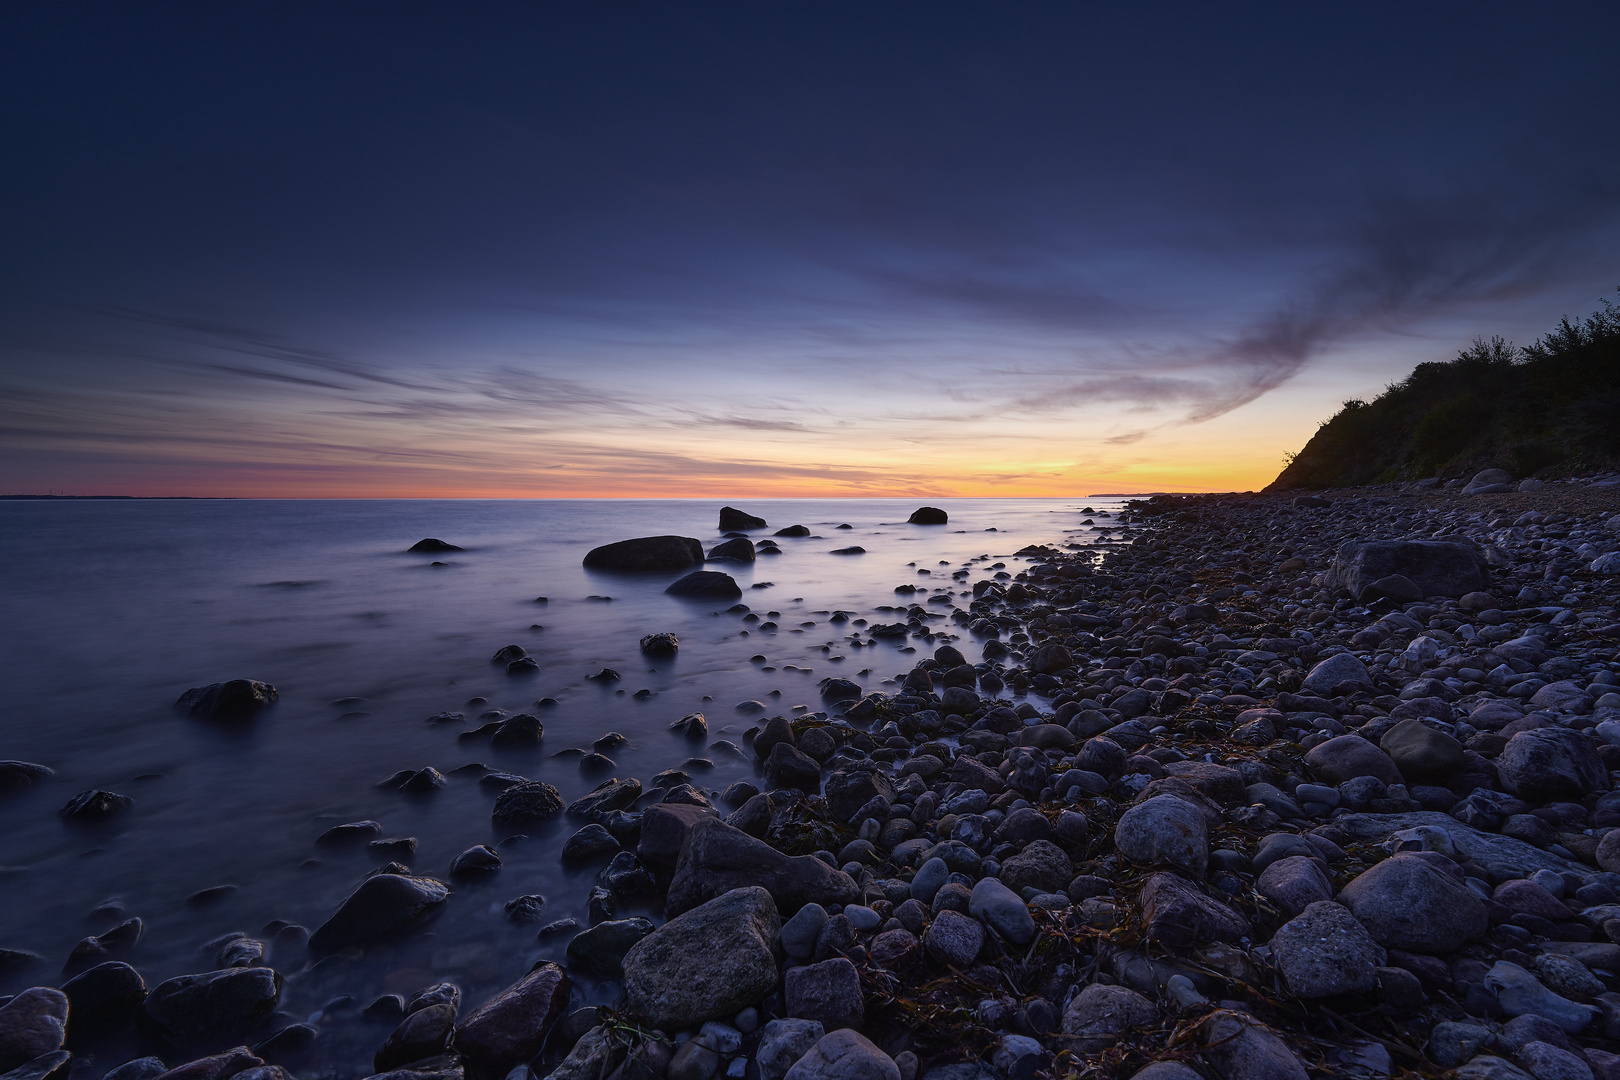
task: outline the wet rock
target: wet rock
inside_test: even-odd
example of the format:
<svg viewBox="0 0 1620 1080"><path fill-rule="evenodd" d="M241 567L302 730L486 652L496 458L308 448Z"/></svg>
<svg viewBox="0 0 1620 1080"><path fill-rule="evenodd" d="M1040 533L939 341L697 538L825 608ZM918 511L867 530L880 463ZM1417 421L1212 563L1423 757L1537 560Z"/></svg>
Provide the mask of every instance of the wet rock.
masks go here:
<svg viewBox="0 0 1620 1080"><path fill-rule="evenodd" d="M444 1003L420 1008L406 1016L386 1038L374 1055L372 1068L380 1073L444 1053L453 1032L456 1015L456 1005Z"/></svg>
<svg viewBox="0 0 1620 1080"><path fill-rule="evenodd" d="M671 535L662 535L625 540L597 547L589 551L584 558L583 565L592 569L633 572L666 572L680 570L703 563L702 544L694 538Z"/></svg>
<svg viewBox="0 0 1620 1080"><path fill-rule="evenodd" d="M681 849L693 824L700 820L718 816L713 809L689 804L662 803L647 807L642 813L640 834L636 852L640 860L647 865L661 870L672 871L676 866Z"/></svg>
<svg viewBox="0 0 1620 1080"><path fill-rule="evenodd" d="M239 679L186 690L175 702L175 707L191 715L212 719L239 720L252 718L277 701L278 691L274 686L256 681Z"/></svg>
<svg viewBox="0 0 1620 1080"><path fill-rule="evenodd" d="M940 508L924 506L919 508L912 513L908 519L908 523L927 525L944 525L948 523L948 514Z"/></svg>
<svg viewBox="0 0 1620 1080"><path fill-rule="evenodd" d="M1007 940L1016 945L1026 945L1036 935L1034 922L1024 901L1013 891L996 879L986 877L973 886L969 903L969 913L984 922Z"/></svg>
<svg viewBox="0 0 1620 1080"><path fill-rule="evenodd" d="M813 955L822 930L829 918L828 912L820 904L808 903L783 924L780 933L780 943L787 956L806 961Z"/></svg>
<svg viewBox="0 0 1620 1080"><path fill-rule="evenodd" d="M495 747L536 746L543 740L544 732L543 725L539 718L531 714L518 714L503 720L491 735L491 745Z"/></svg>
<svg viewBox="0 0 1620 1080"><path fill-rule="evenodd" d="M741 590L736 581L730 575L715 571L695 571L679 579L664 590L667 594L698 599L738 599L741 595Z"/></svg>
<svg viewBox="0 0 1620 1080"><path fill-rule="evenodd" d="M784 1080L901 1080L900 1070L893 1060L873 1043L853 1030L844 1029L829 1032L815 1043L785 1074Z"/></svg>
<svg viewBox="0 0 1620 1080"><path fill-rule="evenodd" d="M73 1057L71 1052L62 1050L38 1057L17 1068L0 1075L0 1080L65 1080L68 1075L68 1067Z"/></svg>
<svg viewBox="0 0 1620 1080"><path fill-rule="evenodd" d="M864 1020L864 998L861 990L859 974L852 962L844 957L837 957L817 963L789 969L785 974L783 999L789 1017L818 1021L828 1029L859 1028Z"/></svg>
<svg viewBox="0 0 1620 1080"><path fill-rule="evenodd" d="M1207 866L1209 849L1205 814L1197 807L1174 794L1156 795L1127 810L1120 818L1115 830L1115 844L1120 854L1140 865L1175 867L1201 876Z"/></svg>
<svg viewBox="0 0 1620 1080"><path fill-rule="evenodd" d="M795 912L806 903L815 902L836 910L860 898L853 879L812 856L786 856L759 840L717 819L703 819L692 824L666 898L666 911L673 916L735 889L755 885L767 888L779 911Z"/></svg>
<svg viewBox="0 0 1620 1080"><path fill-rule="evenodd" d="M1307 1080L1307 1070L1284 1040L1252 1016L1231 1010L1222 1010L1211 1014L1203 1023L1204 1055L1222 1080Z"/></svg>
<svg viewBox="0 0 1620 1080"><path fill-rule="evenodd" d="M601 922L577 935L570 941L567 951L569 963L598 976L617 979L622 977L624 957L633 946L655 930L654 924L642 916Z"/></svg>
<svg viewBox="0 0 1620 1080"><path fill-rule="evenodd" d="M67 1045L78 1047L115 1035L135 1019L147 994L146 984L136 969L122 962L107 962L91 968L64 983L62 989L70 1004Z"/></svg>
<svg viewBox="0 0 1620 1080"><path fill-rule="evenodd" d="M560 792L553 786L542 781L526 781L506 787L497 796L492 814L492 821L500 829L515 829L557 816L563 809L563 801Z"/></svg>
<svg viewBox="0 0 1620 1080"><path fill-rule="evenodd" d="M473 1073L487 1077L503 1077L538 1054L554 1024L569 1006L569 992L573 985L560 966L541 960L522 978L479 1006L455 1027L455 1048Z"/></svg>
<svg viewBox="0 0 1620 1080"><path fill-rule="evenodd" d="M1524 799L1540 802L1562 799L1579 800L1589 793L1607 788L1607 772L1589 737L1575 730L1557 727L1542 727L1514 734L1496 761L1503 787Z"/></svg>
<svg viewBox="0 0 1620 1080"><path fill-rule="evenodd" d="M830 816L838 822L851 822L856 812L876 797L892 804L896 798L896 793L888 777L872 768L849 768L832 772L826 779L824 794Z"/></svg>
<svg viewBox="0 0 1620 1080"><path fill-rule="evenodd" d="M767 523L764 519L732 507L726 506L719 511L719 528L721 532L736 531L745 531L767 527Z"/></svg>
<svg viewBox="0 0 1620 1080"><path fill-rule="evenodd" d="M594 823L585 826L568 838L561 851L561 859L565 862L582 862L600 858L608 858L621 850L620 844L604 826Z"/></svg>
<svg viewBox="0 0 1620 1080"><path fill-rule="evenodd" d="M486 845L477 845L462 852L453 860L450 872L452 876L460 878L480 877L498 871L501 867L501 858L495 850Z"/></svg>
<svg viewBox="0 0 1620 1080"><path fill-rule="evenodd" d="M1370 776L1386 784L1403 783L1403 778L1393 760L1377 746L1358 735L1343 735L1328 740L1314 747L1306 754L1305 761L1327 784L1336 785L1358 777Z"/></svg>
<svg viewBox="0 0 1620 1080"><path fill-rule="evenodd" d="M761 1080L782 1080L788 1070L806 1054L825 1034L823 1025L813 1020L785 1018L770 1021L762 1028L755 1058L758 1064Z"/></svg>
<svg viewBox="0 0 1620 1080"><path fill-rule="evenodd" d="M508 919L514 922L525 923L539 922L543 917L545 902L544 897L534 894L526 894L506 902L504 909Z"/></svg>
<svg viewBox="0 0 1620 1080"><path fill-rule="evenodd" d="M984 945L985 933L983 926L975 919L954 911L947 910L939 913L928 927L922 939L923 948L929 960L942 966L953 966L964 971L971 966Z"/></svg>
<svg viewBox="0 0 1620 1080"><path fill-rule="evenodd" d="M784 743L776 743L765 762L764 772L767 785L770 790L795 789L814 795L820 793L820 765L812 758L795 747Z"/></svg>
<svg viewBox="0 0 1620 1080"><path fill-rule="evenodd" d="M1286 915L1295 916L1316 902L1332 900L1334 888L1317 859L1302 854L1280 858L1264 868L1256 882L1256 890Z"/></svg>
<svg viewBox="0 0 1620 1080"><path fill-rule="evenodd" d="M1483 936L1489 924L1483 900L1464 885L1415 855L1395 855L1372 866L1344 887L1338 897L1381 945L1413 952L1441 954L1453 952L1467 942Z"/></svg>
<svg viewBox="0 0 1620 1080"><path fill-rule="evenodd" d="M327 848L336 848L356 846L372 841L381 836L382 828L378 821L366 820L337 825L323 832L315 841L316 847Z"/></svg>
<svg viewBox="0 0 1620 1080"><path fill-rule="evenodd" d="M679 642L676 634L664 632L647 635L642 637L639 642L639 647L643 654L653 656L667 656L674 655L678 652Z"/></svg>
<svg viewBox="0 0 1620 1080"><path fill-rule="evenodd" d="M1464 762L1464 746L1454 738L1416 720L1402 720L1387 731L1378 744L1391 759L1401 774L1409 780L1447 776L1461 767Z"/></svg>
<svg viewBox="0 0 1620 1080"><path fill-rule="evenodd" d="M1070 1000L1062 1015L1061 1030L1064 1035L1080 1040L1078 1048L1084 1052L1093 1053L1111 1046L1130 1029L1144 1027L1158 1023L1159 1009L1142 994L1123 986L1094 983L1085 987Z"/></svg>
<svg viewBox="0 0 1620 1080"><path fill-rule="evenodd" d="M1365 587L1382 578L1397 575L1410 579L1423 597L1440 596L1456 597L1489 588L1488 572L1483 557L1472 545L1458 542L1433 540L1377 540L1371 541L1350 541L1339 547L1329 571L1324 575L1324 588L1358 599Z"/></svg>
<svg viewBox="0 0 1620 1080"><path fill-rule="evenodd" d="M64 1044L69 1016L69 999L62 991L43 987L34 987L20 992L0 1008L0 1071L9 1071L43 1055L60 1050Z"/></svg>
<svg viewBox="0 0 1620 1080"><path fill-rule="evenodd" d="M585 795L568 804L565 816L603 824L614 811L630 809L643 791L640 781L632 777L623 779L613 778L603 781Z"/></svg>
<svg viewBox="0 0 1620 1080"><path fill-rule="evenodd" d="M130 797L105 790L92 789L78 793L60 811L61 815L71 820L82 821L97 821L106 819L128 810L134 802Z"/></svg>
<svg viewBox="0 0 1620 1080"><path fill-rule="evenodd" d="M228 1045L261 1028L276 1010L283 984L282 975L266 967L250 967L181 976L162 982L149 993L143 1005L142 1023L153 1035L172 1046Z"/></svg>
<svg viewBox="0 0 1620 1080"><path fill-rule="evenodd" d="M324 955L354 945L361 945L381 937L403 933L420 924L439 909L448 897L450 890L444 883L431 878L384 873L372 876L360 884L342 903L336 912L311 935L308 948L317 955Z"/></svg>
<svg viewBox="0 0 1620 1080"><path fill-rule="evenodd" d="M1532 973L1517 965L1506 961L1498 961L1486 975L1485 983L1494 992L1504 1012L1511 1016L1532 1015L1547 1019L1567 1033L1576 1034L1587 1028L1600 1012L1594 1007L1576 1003L1546 988Z"/></svg>
<svg viewBox="0 0 1620 1080"><path fill-rule="evenodd" d="M417 542L407 549L407 553L443 553L460 551L464 550L461 546L454 545L437 538L426 538Z"/></svg>
<svg viewBox="0 0 1620 1080"><path fill-rule="evenodd" d="M145 1057L125 1062L104 1075L102 1080L153 1080L169 1070L161 1058Z"/></svg>
<svg viewBox="0 0 1620 1080"><path fill-rule="evenodd" d="M43 765L13 760L0 761L0 793L23 790L42 783L55 775L55 771Z"/></svg>
<svg viewBox="0 0 1620 1080"><path fill-rule="evenodd" d="M756 561L756 551L752 542L746 538L740 537L723 542L709 552L707 557L708 561L723 561L752 562Z"/></svg>
<svg viewBox="0 0 1620 1080"><path fill-rule="evenodd" d="M1318 998L1374 989L1378 984L1377 969L1387 962L1386 951L1374 941L1364 926L1345 907L1327 900L1309 904L1303 912L1278 929L1270 943L1274 959L1290 990L1301 998Z"/></svg>
<svg viewBox="0 0 1620 1080"><path fill-rule="evenodd" d="M1188 948L1214 941L1236 941L1250 934L1250 925L1242 915L1218 901L1204 895L1192 884L1174 873L1162 872L1151 875L1143 886L1139 898L1143 914L1144 932L1148 938L1172 949Z"/></svg>
<svg viewBox="0 0 1620 1080"><path fill-rule="evenodd" d="M1329 697L1339 694L1342 688L1347 688L1352 692L1371 688L1371 678L1364 664L1351 653L1340 653L1329 657L1314 666L1303 682L1303 689L1309 693Z"/></svg>
<svg viewBox="0 0 1620 1080"><path fill-rule="evenodd" d="M775 901L767 890L753 886L732 889L675 917L654 932L636 943L623 958L624 984L631 1012L651 1025L669 1031L728 1016L759 1001L776 988L777 971L772 949L782 926Z"/></svg>

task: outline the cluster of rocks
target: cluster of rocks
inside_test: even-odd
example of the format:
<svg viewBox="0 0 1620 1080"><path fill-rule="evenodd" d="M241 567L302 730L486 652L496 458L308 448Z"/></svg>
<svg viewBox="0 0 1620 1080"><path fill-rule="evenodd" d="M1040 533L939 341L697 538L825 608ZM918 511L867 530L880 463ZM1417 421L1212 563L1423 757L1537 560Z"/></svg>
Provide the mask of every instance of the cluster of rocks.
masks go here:
<svg viewBox="0 0 1620 1080"><path fill-rule="evenodd" d="M397 1025L375 1051L374 1073L396 1080L553 1076L561 1080L1030 1080L1037 1075L1242 1080L1312 1076L1620 1077L1620 679L1619 499L1607 492L1163 497L1132 505L1122 543L1024 550L1030 569L943 584L899 621L855 632L931 646L883 692L826 686L830 712L768 719L746 735L759 780L709 792L675 769L651 782L614 777L567 806L554 786L500 773L484 777L501 828L559 816L579 823L562 857L601 865L585 928L567 919L540 932L571 935L565 967L545 962L467 1015L451 983L373 1001L363 1013ZM314 1028L265 1028L283 984L264 943L238 936L218 942L217 970L147 986L103 938L84 943L84 973L0 1003L0 1080L66 1076L75 1040L134 1025L164 1056L119 1066L115 1079L277 1080ZM452 885L389 865L370 875L306 941L312 960L414 932L442 909ZM612 1008L569 1008L585 981L619 988ZM325 843L375 842L375 823L356 822ZM959 632L982 639L984 660L973 664L947 639ZM506 908L517 921L544 918L538 897L517 897ZM458 858L458 874L489 870L493 849ZM617 914L631 904L662 909L665 923ZM700 740L708 726L694 713L671 726ZM281 926L273 945L303 945L300 928ZM410 772L397 785L443 783Z"/></svg>

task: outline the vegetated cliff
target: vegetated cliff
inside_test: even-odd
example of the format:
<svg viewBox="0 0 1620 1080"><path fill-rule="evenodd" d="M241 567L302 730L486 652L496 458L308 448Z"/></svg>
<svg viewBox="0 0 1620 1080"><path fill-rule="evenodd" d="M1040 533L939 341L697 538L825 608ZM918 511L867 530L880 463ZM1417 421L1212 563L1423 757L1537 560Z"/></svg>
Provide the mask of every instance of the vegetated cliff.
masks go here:
<svg viewBox="0 0 1620 1080"><path fill-rule="evenodd" d="M1620 466L1620 307L1605 299L1601 309L1583 320L1563 319L1553 331L1523 350L1500 338L1479 341L1452 361L1421 364L1402 382L1391 385L1372 402L1348 400L1289 462L1267 490L1345 487L1431 477L1462 477L1491 466L1507 469L1516 477L1553 476Z"/></svg>

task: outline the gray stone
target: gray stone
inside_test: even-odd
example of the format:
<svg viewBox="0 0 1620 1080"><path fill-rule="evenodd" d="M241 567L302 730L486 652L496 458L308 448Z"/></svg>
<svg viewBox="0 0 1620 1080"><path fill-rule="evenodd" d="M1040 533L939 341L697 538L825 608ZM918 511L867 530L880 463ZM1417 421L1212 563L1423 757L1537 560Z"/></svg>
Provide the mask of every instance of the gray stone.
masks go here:
<svg viewBox="0 0 1620 1080"><path fill-rule="evenodd" d="M1359 599L1364 588L1382 578L1398 575L1411 579L1423 597L1438 596L1459 597L1469 592L1489 589L1488 571L1483 557L1472 544L1451 541L1429 540L1385 540L1381 541L1350 541L1341 545L1323 581L1324 589Z"/></svg>
<svg viewBox="0 0 1620 1080"><path fill-rule="evenodd" d="M238 720L249 719L275 703L279 693L274 686L253 680L239 679L186 690L175 703L175 707L191 715L214 719Z"/></svg>
<svg viewBox="0 0 1620 1080"><path fill-rule="evenodd" d="M630 809L642 792L641 781L633 778L611 778L603 781L586 794L568 805L565 811L566 816L596 823L605 823L614 811Z"/></svg>
<svg viewBox="0 0 1620 1080"><path fill-rule="evenodd" d="M1061 1030L1064 1035L1080 1040L1079 1050L1093 1052L1109 1047L1130 1029L1156 1023L1159 1019L1159 1010L1151 1001L1138 992L1122 986L1093 983L1085 987L1069 1001L1062 1015Z"/></svg>
<svg viewBox="0 0 1620 1080"><path fill-rule="evenodd" d="M781 1080L792 1066L802 1058L826 1033L820 1021L787 1018L772 1020L762 1029L755 1057L760 1073L760 1080Z"/></svg>
<svg viewBox="0 0 1620 1080"><path fill-rule="evenodd" d="M1417 855L1399 854L1375 864L1344 887L1338 898L1383 946L1415 952L1440 954L1453 952L1469 941L1482 937L1489 926L1484 901L1461 882L1441 872Z"/></svg>
<svg viewBox="0 0 1620 1080"><path fill-rule="evenodd" d="M642 810L640 835L636 850L637 857L645 864L660 870L672 871L677 864L680 852L692 825L700 820L719 816L712 808L682 803L657 803Z"/></svg>
<svg viewBox="0 0 1620 1080"><path fill-rule="evenodd" d="M542 961L534 966L524 977L477 1008L456 1026L454 1038L456 1049L472 1072L485 1076L503 1077L515 1067L538 1055L552 1027L567 1009L572 984L565 972L556 964Z"/></svg>
<svg viewBox="0 0 1620 1080"><path fill-rule="evenodd" d="M708 1020L728 1017L757 1002L776 988L777 970L772 950L782 926L777 907L767 889L742 886L676 916L632 947L624 959L624 984L631 1012L656 1027L672 1031Z"/></svg>
<svg viewBox="0 0 1620 1080"><path fill-rule="evenodd" d="M1393 760L1377 746L1358 735L1349 734L1332 738L1312 748L1306 755L1305 762L1330 785L1336 785L1357 777L1371 776L1386 784L1403 783L1403 778Z"/></svg>
<svg viewBox="0 0 1620 1080"><path fill-rule="evenodd" d="M1529 704L1535 708L1562 711L1580 715L1592 712L1593 702L1592 695L1576 683L1564 679L1544 685L1532 695Z"/></svg>
<svg viewBox="0 0 1620 1080"><path fill-rule="evenodd" d="M942 966L952 966L965 970L974 962L985 942L985 929L976 919L948 909L937 914L923 936L923 946L929 959Z"/></svg>
<svg viewBox="0 0 1620 1080"><path fill-rule="evenodd" d="M1576 1003L1553 992L1541 984L1530 971L1506 961L1498 961L1486 975L1485 983L1496 995L1504 1012L1511 1016L1530 1014L1550 1020L1566 1032L1574 1035L1585 1029L1600 1013L1595 1007Z"/></svg>
<svg viewBox="0 0 1620 1080"><path fill-rule="evenodd" d="M1004 938L1016 945L1025 945L1035 937L1035 924L1026 904L1021 898L996 879L987 877L980 880L973 888L969 903L969 913L987 924Z"/></svg>
<svg viewBox="0 0 1620 1080"><path fill-rule="evenodd" d="M503 829L515 829L555 817L563 811L564 805L560 792L551 784L541 781L524 781L505 788L497 795L492 814L493 825Z"/></svg>
<svg viewBox="0 0 1620 1080"><path fill-rule="evenodd" d="M589 1029L579 1038L563 1061L549 1075L546 1080L598 1080L607 1061L614 1049L613 1041L604 1025L598 1025ZM506 1076L505 1080L534 1080L534 1072L526 1065L521 1065Z"/></svg>
<svg viewBox="0 0 1620 1080"><path fill-rule="evenodd" d="M68 1075L67 1067L72 1060L74 1054L65 1050L59 1050L36 1058L14 1069L0 1075L0 1080L51 1080L58 1077L65 1079Z"/></svg>
<svg viewBox="0 0 1620 1080"><path fill-rule="evenodd" d="M700 570L688 574L674 582L664 590L666 594L697 599L736 599L741 597L741 588L730 575L722 572Z"/></svg>
<svg viewBox="0 0 1620 1080"><path fill-rule="evenodd" d="M1163 793L1128 809L1120 818L1115 830L1115 843L1118 851L1135 863L1151 866L1168 866L1201 875L1207 866L1209 848L1205 816L1200 809L1176 795Z"/></svg>
<svg viewBox="0 0 1620 1080"><path fill-rule="evenodd" d="M932 857L925 861L917 870L910 884L910 894L912 898L926 904L931 904L935 895L948 879L951 871L945 861L938 857Z"/></svg>
<svg viewBox="0 0 1620 1080"><path fill-rule="evenodd" d="M1561 727L1541 727L1518 733L1511 738L1496 761L1503 787L1528 801L1579 800L1589 793L1607 788L1607 772L1590 738L1581 732Z"/></svg>
<svg viewBox="0 0 1620 1080"><path fill-rule="evenodd" d="M769 890L778 911L795 912L806 903L817 902L830 909L841 910L846 904L858 902L860 893L852 878L809 855L793 857L782 854L769 845L717 819L704 819L692 824L666 898L666 913L678 914L739 887L759 886Z"/></svg>
<svg viewBox="0 0 1620 1080"><path fill-rule="evenodd" d="M861 990L859 974L853 963L844 957L836 957L814 964L788 969L785 975L783 997L786 1010L790 1017L819 1021L829 1030L841 1028L859 1028L864 1020L864 998Z"/></svg>
<svg viewBox="0 0 1620 1080"><path fill-rule="evenodd" d="M1308 1073L1303 1064L1282 1038L1248 1014L1221 1009L1207 1017L1202 1026L1205 1047L1204 1056L1222 1080L1308 1080Z"/></svg>
<svg viewBox="0 0 1620 1080"><path fill-rule="evenodd" d="M1304 691L1324 697L1337 696L1340 687L1347 684L1359 688L1369 687L1371 683L1370 675L1362 662L1350 653L1339 653L1322 660L1313 667L1302 684Z"/></svg>
<svg viewBox="0 0 1620 1080"><path fill-rule="evenodd" d="M1291 991L1301 998L1311 999L1374 989L1378 984L1377 968L1387 963L1387 953L1372 938L1364 926L1344 906L1325 900L1312 903L1300 914L1278 929L1270 943L1274 959Z"/></svg>
<svg viewBox="0 0 1620 1080"><path fill-rule="evenodd" d="M1466 1022L1443 1022L1435 1025L1430 1033L1427 1051L1430 1058L1444 1067L1454 1067L1473 1057L1480 1049L1492 1043L1494 1034L1490 1028Z"/></svg>
<svg viewBox="0 0 1620 1080"><path fill-rule="evenodd" d="M403 1019L388 1036L374 1054L373 1067L376 1072L381 1073L424 1059L443 1054L454 1031L456 1008L452 1003L430 1005L412 1012Z"/></svg>
<svg viewBox="0 0 1620 1080"><path fill-rule="evenodd" d="M855 1031L844 1029L829 1032L819 1040L785 1074L784 1080L900 1080L900 1071L894 1061L873 1043Z"/></svg>
<svg viewBox="0 0 1620 1080"><path fill-rule="evenodd" d="M1417 720L1402 720L1389 729L1380 740L1379 745L1390 757L1402 775L1409 780L1447 776L1462 766L1465 759L1464 747L1456 739Z"/></svg>
<svg viewBox="0 0 1620 1080"><path fill-rule="evenodd" d="M1523 841L1493 833L1486 833L1458 821L1447 814L1433 811L1415 811L1398 814L1349 814L1335 819L1330 827L1341 843L1386 838L1399 831L1426 826L1445 830L1459 855L1485 866L1499 866L1527 876L1538 870L1585 875L1591 873L1590 868L1541 850Z"/></svg>
<svg viewBox="0 0 1620 1080"><path fill-rule="evenodd" d="M1507 1060L1493 1055L1478 1055L1461 1066L1451 1075L1457 1080L1537 1080Z"/></svg>
<svg viewBox="0 0 1620 1080"><path fill-rule="evenodd" d="M623 973L622 964L628 950L655 930L654 924L644 916L602 921L570 939L567 951L569 963L597 975L609 978L620 978Z"/></svg>
<svg viewBox="0 0 1620 1080"><path fill-rule="evenodd" d="M1296 915L1314 903L1333 899L1333 886L1317 859L1302 855L1293 855L1271 862L1258 876L1255 887L1258 892L1288 916Z"/></svg>
<svg viewBox="0 0 1620 1080"><path fill-rule="evenodd" d="M1139 898L1143 915L1144 932L1147 937L1171 949L1184 949L1214 941L1234 942L1250 934L1250 924L1240 913L1198 891L1196 887L1174 873L1162 872L1150 876L1142 888Z"/></svg>
<svg viewBox="0 0 1620 1080"><path fill-rule="evenodd" d="M149 994L143 1006L145 1023L150 1031L171 1046L230 1045L260 1028L274 1014L284 982L280 974L266 967L231 968L173 978L157 985Z"/></svg>
<svg viewBox="0 0 1620 1080"><path fill-rule="evenodd" d="M820 904L808 903L782 925L780 939L784 951L788 956L802 960L808 959L814 952L816 942L829 917L828 913Z"/></svg>
<svg viewBox="0 0 1620 1080"><path fill-rule="evenodd" d="M1002 863L999 878L1010 889L1020 892L1027 887L1034 887L1043 892L1059 892L1074 874L1073 865L1068 855L1061 848L1047 840L1035 840L1028 844L1021 853L1006 859Z"/></svg>

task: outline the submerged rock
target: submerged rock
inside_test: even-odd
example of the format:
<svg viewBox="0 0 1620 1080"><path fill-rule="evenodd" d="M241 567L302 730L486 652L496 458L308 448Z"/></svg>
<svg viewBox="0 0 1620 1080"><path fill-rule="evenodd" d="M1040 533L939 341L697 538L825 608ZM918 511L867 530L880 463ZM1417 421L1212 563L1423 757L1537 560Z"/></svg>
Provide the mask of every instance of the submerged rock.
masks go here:
<svg viewBox="0 0 1620 1080"><path fill-rule="evenodd" d="M277 689L269 684L251 680L239 679L186 690L175 702L175 707L193 716L215 719L249 719L276 702L279 695Z"/></svg>
<svg viewBox="0 0 1620 1080"><path fill-rule="evenodd" d="M445 884L432 878L383 873L367 878L340 905L337 911L310 936L309 947L312 953L323 955L354 945L361 945L378 938L404 932L418 925L438 910L449 896L450 890Z"/></svg>
<svg viewBox="0 0 1620 1080"><path fill-rule="evenodd" d="M670 595L698 598L735 599L741 597L741 590L736 581L730 575L715 571L694 571L671 584L664 592Z"/></svg>
<svg viewBox="0 0 1620 1080"><path fill-rule="evenodd" d="M593 569L634 572L666 572L680 570L703 563L702 544L694 538L671 535L661 535L625 540L597 547L585 554L583 566Z"/></svg>

